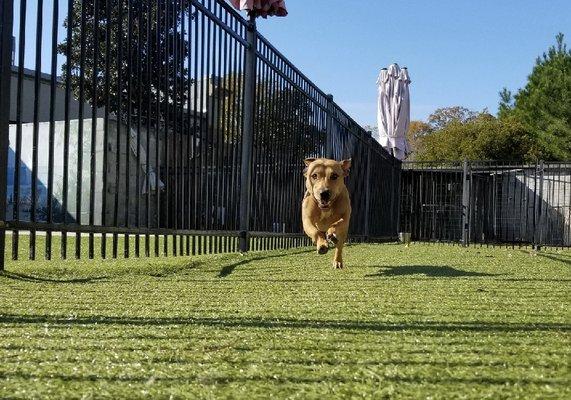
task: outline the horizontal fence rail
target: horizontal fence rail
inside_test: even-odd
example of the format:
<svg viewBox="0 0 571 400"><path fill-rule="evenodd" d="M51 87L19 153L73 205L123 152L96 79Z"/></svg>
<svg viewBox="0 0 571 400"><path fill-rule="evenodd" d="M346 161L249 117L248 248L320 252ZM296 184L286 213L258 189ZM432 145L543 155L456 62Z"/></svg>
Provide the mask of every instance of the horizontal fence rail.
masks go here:
<svg viewBox="0 0 571 400"><path fill-rule="evenodd" d="M533 165L504 162L465 161L444 163L432 162L403 162L400 219L400 231L411 233L412 240L441 242L491 244L507 244L513 246L531 245L537 248L542 246L561 247L571 247L571 162L539 162Z"/></svg>
<svg viewBox="0 0 571 400"><path fill-rule="evenodd" d="M352 197L354 213L350 233L353 241L396 238L401 164L380 147L377 142L256 31L255 20L247 21L223 0L8 0L1 2L2 65L2 100L8 105L0 110L1 156L0 201L0 246L4 246L7 232L13 258L42 256L50 260L57 252L61 258L180 255L298 247L310 244L301 229L300 206L304 191L302 159L309 157L353 158L353 170L347 181Z"/></svg>

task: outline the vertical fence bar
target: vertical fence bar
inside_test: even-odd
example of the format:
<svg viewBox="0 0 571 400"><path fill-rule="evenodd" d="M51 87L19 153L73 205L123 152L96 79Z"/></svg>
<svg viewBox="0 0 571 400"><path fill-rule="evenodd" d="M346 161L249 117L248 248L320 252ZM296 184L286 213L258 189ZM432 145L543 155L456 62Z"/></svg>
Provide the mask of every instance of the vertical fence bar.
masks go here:
<svg viewBox="0 0 571 400"><path fill-rule="evenodd" d="M204 171L205 152L207 136L206 132L207 128L205 118L204 108L207 106L204 104L205 82L204 78L205 64L205 27L206 17L202 11L196 25L195 36L196 38L200 37L200 49L197 48L196 59L196 63L200 59L199 68L197 64L195 74L196 80L194 93L199 112L200 123L198 135L199 139L195 141L195 145L199 145L199 154L197 166L197 174L195 177L197 184L195 184L195 203L194 222L196 227L203 226L204 222L201 208L204 203L204 190L199 190L205 188ZM201 254L202 237L198 237L198 244L199 254ZM197 30L200 25L200 31Z"/></svg>
<svg viewBox="0 0 571 400"><path fill-rule="evenodd" d="M366 164L367 162L365 177L365 197L364 230L365 240L368 241L369 240L370 232L369 220L371 219L370 210L370 197L371 187L370 183L371 169L371 148L373 137L367 132L367 136L366 149L367 153ZM390 192L394 194L394 190ZM391 175L392 173L395 171L391 171Z"/></svg>
<svg viewBox="0 0 571 400"><path fill-rule="evenodd" d="M120 200L119 195L121 168L121 126L123 118L122 114L123 90L123 0L119 0L118 5L117 28L117 57L116 61L117 75L117 93L116 132L115 131L116 139L115 175L114 198L114 226L117 227L119 222L119 210ZM118 233L113 233L113 243L112 248L113 258L117 258L118 250Z"/></svg>
<svg viewBox="0 0 571 400"><path fill-rule="evenodd" d="M37 191L38 171L38 152L40 108L40 83L42 59L43 17L43 0L39 0L37 4L35 58L34 90L33 113L33 128L32 151L31 205L30 215L30 219L34 226L37 221L38 195ZM30 260L35 260L36 252L36 232L35 227L30 230L30 251L29 256Z"/></svg>
<svg viewBox="0 0 571 400"><path fill-rule="evenodd" d="M173 216L173 220L171 228L175 231L179 228L178 220L180 217L178 214L178 187L179 183L178 176L179 167L178 158L178 151L180 146L178 142L180 129L177 128L178 104L179 100L178 95L178 58L177 39L179 34L177 18L178 12L178 2L173 2L169 24L172 24L173 37L170 44L167 48L173 63L172 68L172 99L171 101L173 105L172 110L172 137L171 139L173 148L172 151L172 171L173 176L172 180L173 184L171 195L173 202L172 210ZM177 236L174 234L172 246L172 255L177 257Z"/></svg>
<svg viewBox="0 0 571 400"><path fill-rule="evenodd" d="M105 32L105 74L104 91L106 100L105 104L104 121L103 148L103 166L101 212L101 224L106 227L108 222L107 215L108 172L110 169L108 165L109 139L109 121L110 97L111 99L110 88L111 81L110 77L111 53L111 4L109 0L106 0L105 13L106 20L107 20ZM101 236L101 256L104 260L106 257L107 238L105 232Z"/></svg>
<svg viewBox="0 0 571 400"><path fill-rule="evenodd" d="M248 235L249 237L251 186L251 168L254 128L254 118L256 70L256 56L257 40L255 16L251 15L247 30L247 40L250 46L246 49L245 66L245 74L244 112L242 142L241 176L240 183L240 252L247 252L249 248Z"/></svg>
<svg viewBox="0 0 571 400"><path fill-rule="evenodd" d="M90 160L90 174L89 197L89 225L94 226L95 210L96 175L96 149L97 139L97 98L98 84L97 80L98 70L99 42L99 36L98 32L99 26L99 7L98 0L93 0L93 26L94 38L93 60L92 83L92 112ZM90 232L88 242L88 259L94 258L94 235ZM53 1L57 4L57 0Z"/></svg>
<svg viewBox="0 0 571 400"><path fill-rule="evenodd" d="M469 215L470 193L470 186L469 165L468 161L464 159L463 166L463 176L462 209L462 246L469 246Z"/></svg>
<svg viewBox="0 0 571 400"><path fill-rule="evenodd" d="M12 36L13 14L13 0L0 1L0 93L3 93L0 97L0 203L0 270L4 270L5 257L6 213L7 165L7 159L9 142L8 138L9 126L10 96L7 94L10 93L11 67Z"/></svg>
<svg viewBox="0 0 571 400"><path fill-rule="evenodd" d="M164 118L164 176L165 182L164 213L165 217L164 228L171 228L170 219L171 184L170 175L170 150L169 131L171 127L170 120L170 100L170 61L171 54L169 54L171 42L169 32L172 27L170 24L170 10L171 2L164 2L164 30L163 32L165 36L164 41L164 97ZM168 257L168 240L169 236L166 232L163 237L163 255Z"/></svg>
<svg viewBox="0 0 571 400"><path fill-rule="evenodd" d="M326 98L327 104L326 129L326 158L334 158L334 149L333 126L333 108L334 102L333 95L329 94Z"/></svg>
<svg viewBox="0 0 571 400"><path fill-rule="evenodd" d="M391 156L390 163L390 175L391 179L390 192L390 210L392 221L394 225L396 235L398 236L399 215L400 211L400 177L397 176L396 172L395 158ZM370 185L368 176L367 178L367 186ZM369 160L370 154L370 149L369 151L368 160L368 164L370 164ZM370 190L371 189L367 189L367 195ZM368 220L367 222L367 228L368 226Z"/></svg>
<svg viewBox="0 0 571 400"><path fill-rule="evenodd" d="M203 46L205 43L205 52L201 55L205 64L205 71L201 78L203 82L203 88L205 95L205 109L206 128L204 133L205 137L203 170L204 174L204 184L203 189L205 201L202 205L204 213L203 227L209 231L211 227L210 223L211 207L211 200L210 190L211 186L210 177L210 168L211 158L209 152L211 148L210 143L212 139L211 134L213 131L213 111L212 104L214 99L208 95L210 92L210 84L213 80L213 75L211 72L212 44L212 23L210 18L205 18L203 25ZM209 0L207 5L211 6L211 0Z"/></svg>
<svg viewBox="0 0 571 400"><path fill-rule="evenodd" d="M537 168L536 174L539 173L539 188L535 187L536 195L535 194L536 202L536 206L537 222L535 226L534 241L534 249L538 251L541 250L542 241L543 223L543 207L542 203L543 199L544 175L544 162L545 161L541 160Z"/></svg>
<svg viewBox="0 0 571 400"><path fill-rule="evenodd" d="M146 86L145 90L146 102L146 144L145 187L146 196L145 201L146 212L145 225L147 232L145 235L145 256L149 257L151 253L150 248L150 237L148 233L151 227L151 171L150 167L151 159L150 145L151 141L152 113L152 103L151 99L152 87L151 69L153 44L151 36L152 14L152 7L147 4L146 15L146 55L145 62ZM156 140L155 146L157 149L159 145ZM155 166L159 165L156 162Z"/></svg>
<svg viewBox="0 0 571 400"><path fill-rule="evenodd" d="M64 139L63 162L62 208L63 214L63 221L64 225L68 223L69 205L68 197L69 193L69 153L70 131L70 116L71 100L72 96L71 91L72 51L72 39L73 13L73 8L74 4L73 0L68 0L67 18L66 47L66 62L65 77L66 75L65 92L64 119ZM67 259L67 231L62 231L61 235L60 254L62 259Z"/></svg>
<svg viewBox="0 0 571 400"><path fill-rule="evenodd" d="M183 76L185 76L187 85L186 92L187 109L186 116L186 123L183 127L187 139L186 146L186 167L187 165L186 176L187 187L186 194L186 228L191 230L191 211L192 189L191 183L194 183L191 176L191 152L194 151L194 146L191 147L191 135L193 135L192 127L196 120L191 117L192 111L193 109L191 103L192 99L191 95L192 89L192 83L191 76L192 66L191 62L193 58L192 55L193 48L192 39L192 22L193 18L192 9L192 2L188 0L188 4L185 3L185 9L188 8L188 12L186 16L188 25L187 36L188 34L188 47L186 51L187 70L185 75L183 70ZM190 255L190 242L191 238L188 234L186 237L186 256ZM185 18L184 12L182 18Z"/></svg>
<svg viewBox="0 0 571 400"><path fill-rule="evenodd" d="M137 60L136 59L137 70L137 85L136 89L137 97L137 115L136 119L137 125L136 149L137 147L135 173L136 188L135 192L136 206L136 226L139 230L141 227L141 185L140 181L141 159L141 145L142 133L141 135L143 112L143 105L142 92L144 84L142 81L142 71L144 67L143 61L142 46L143 29L144 25L142 8L138 8L136 16L136 20L138 26L136 46ZM135 256L140 257L140 237L137 233L135 236ZM148 142L146 146L148 149Z"/></svg>
<svg viewBox="0 0 571 400"><path fill-rule="evenodd" d="M86 28L86 10L87 4L83 1L81 4L80 29L80 52L79 91L78 131L77 138L77 154L76 177L76 204L75 209L76 219L76 223L82 225L82 191L83 169L83 153L84 149L83 136L84 124L85 92L86 53L86 37L87 33ZM76 231L75 240L75 258L78 259L81 257L81 233Z"/></svg>
<svg viewBox="0 0 571 400"><path fill-rule="evenodd" d="M58 27L59 5L59 1L53 1L52 16L51 71L50 89L49 126L49 140L48 163L47 220L50 225L53 221L53 186L54 152L55 118L55 108L57 80L57 47ZM52 256L52 231L46 232L45 251L45 258L49 260Z"/></svg>
<svg viewBox="0 0 571 400"><path fill-rule="evenodd" d="M133 59L132 55L133 39L133 12L131 2L127 0L126 5L127 9L126 12L127 26L126 61L120 60L126 63L126 98L127 103L125 109L126 114L125 145L125 192L124 205L125 227L130 228L130 213L131 215L130 198L131 175L130 166L131 139L132 119L132 89ZM127 258L130 256L130 236L125 233L124 240L124 257Z"/></svg>
<svg viewBox="0 0 571 400"><path fill-rule="evenodd" d="M26 25L26 14L27 4L26 0L20 2L19 44L18 67L17 100L16 111L16 141L14 173L13 214L13 220L18 221L20 218L20 185L21 179L20 175L21 169L22 128L23 94L24 68ZM12 236L12 259L17 261L19 250L19 230L14 230ZM0 220L4 219L0 215Z"/></svg>
<svg viewBox="0 0 571 400"><path fill-rule="evenodd" d="M155 219L156 229L160 228L160 220L161 206L160 201L161 197L160 182L160 162L161 158L160 143L160 125L161 107L160 109L161 99L161 73L160 69L162 44L160 39L161 29L161 10L160 3L157 2L156 6L155 39L154 47L156 56L154 60L156 64L152 65L157 72L155 84L156 91L155 108L155 177L155 189L156 193L155 198ZM155 257L158 257L160 253L159 248L160 235L156 234L154 238L154 253ZM151 13L151 8L148 12Z"/></svg>

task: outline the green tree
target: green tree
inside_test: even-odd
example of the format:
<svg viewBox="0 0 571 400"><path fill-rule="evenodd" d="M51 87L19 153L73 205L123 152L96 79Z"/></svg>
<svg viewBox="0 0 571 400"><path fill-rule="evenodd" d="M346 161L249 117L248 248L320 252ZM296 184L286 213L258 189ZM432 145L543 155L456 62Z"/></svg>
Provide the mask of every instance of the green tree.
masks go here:
<svg viewBox="0 0 571 400"><path fill-rule="evenodd" d="M325 124L319 124L318 110L307 95L297 88L278 84L271 81L266 81L259 84L257 88L256 119L255 118L256 145L261 147L269 157L286 155L293 160L301 160L315 153L317 147L325 144Z"/></svg>
<svg viewBox="0 0 571 400"><path fill-rule="evenodd" d="M556 44L552 46L542 56L537 58L536 63L525 87L517 92L513 97L505 87L500 94L499 114L500 118L513 117L520 121L532 132L535 138L539 152L538 156L545 159L556 160L571 160L571 50L568 50L564 40L564 36L561 32L556 38Z"/></svg>
<svg viewBox="0 0 571 400"><path fill-rule="evenodd" d="M413 161L417 159L417 155L423 153L423 140L425 136L431 134L433 131L433 129L427 122L414 120L410 122L408 130L406 134L406 138L411 152L407 158L408 161Z"/></svg>
<svg viewBox="0 0 571 400"><path fill-rule="evenodd" d="M299 89L281 84L272 80L260 80L256 86L255 145L263 149L265 155L269 157L289 155L300 160L314 153L316 146L325 141L325 130L324 126L319 127L319 122L316 116L316 108L310 99ZM220 78L220 86L214 89L214 94L220 97L222 102L222 111L218 117L219 128L224 132L224 139L226 143L233 143L240 138L235 134L241 130L243 107L243 90L244 78L242 74L236 72L232 72Z"/></svg>
<svg viewBox="0 0 571 400"><path fill-rule="evenodd" d="M188 50L188 43L182 32L184 25L188 31L188 3L172 0L74 0L70 16L63 22L66 28L71 27L71 44L67 38L58 46L58 52L67 56L62 68L64 81L67 77L69 66L71 86L75 99L82 97L94 107L106 107L124 120L126 115L157 120L168 118L172 121L187 99L188 76L184 60Z"/></svg>
<svg viewBox="0 0 571 400"><path fill-rule="evenodd" d="M422 137L414 159L424 161L453 161L466 159L529 161L537 159L538 151L533 135L524 124L517 119L512 117L499 119L487 113L482 113L476 117L466 122L452 121L443 128Z"/></svg>
<svg viewBox="0 0 571 400"><path fill-rule="evenodd" d="M438 108L430 115L428 119L428 123L433 130L437 130L442 129L452 122L457 122L464 123L469 121L477 117L479 113L460 106L454 106L452 107Z"/></svg>

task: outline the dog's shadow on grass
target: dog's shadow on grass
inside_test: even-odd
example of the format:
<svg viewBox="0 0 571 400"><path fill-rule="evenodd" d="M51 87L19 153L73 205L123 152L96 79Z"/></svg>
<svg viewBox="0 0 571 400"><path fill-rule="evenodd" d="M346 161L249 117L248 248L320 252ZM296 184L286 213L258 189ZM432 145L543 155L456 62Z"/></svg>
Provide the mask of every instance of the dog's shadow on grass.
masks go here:
<svg viewBox="0 0 571 400"><path fill-rule="evenodd" d="M237 267L245 265L255 261L266 260L266 259L284 257L299 254L314 252L314 249L308 249L304 250L292 252L285 254L261 255L256 257L246 258L240 261L224 266L220 271L218 275L219 278L224 278L232 274Z"/></svg>
<svg viewBox="0 0 571 400"><path fill-rule="evenodd" d="M413 265L405 265L401 266L379 266L380 270L375 274L369 274L364 276L369 277L405 276L410 275L423 275L429 277L475 277L496 276L499 274L492 274L461 270L449 266Z"/></svg>

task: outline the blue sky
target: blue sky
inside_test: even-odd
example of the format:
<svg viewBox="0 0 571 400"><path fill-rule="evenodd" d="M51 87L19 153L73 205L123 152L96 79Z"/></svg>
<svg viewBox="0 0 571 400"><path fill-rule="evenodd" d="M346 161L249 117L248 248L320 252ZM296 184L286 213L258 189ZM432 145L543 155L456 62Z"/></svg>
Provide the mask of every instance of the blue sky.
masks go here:
<svg viewBox="0 0 571 400"><path fill-rule="evenodd" d="M505 86L513 90L524 85L537 57L555 42L555 35L560 31L565 34L567 43L571 46L571 0L518 1L488 0L421 1L345 0L285 0L289 13L288 17L259 20L259 30L298 67L323 90L334 95L336 101L361 124L375 124L376 94L375 82L379 69L393 62L408 67L412 78L411 93L411 115L413 119L424 119L437 107L461 105L478 111L486 107L493 113L497 112L498 92Z"/></svg>

